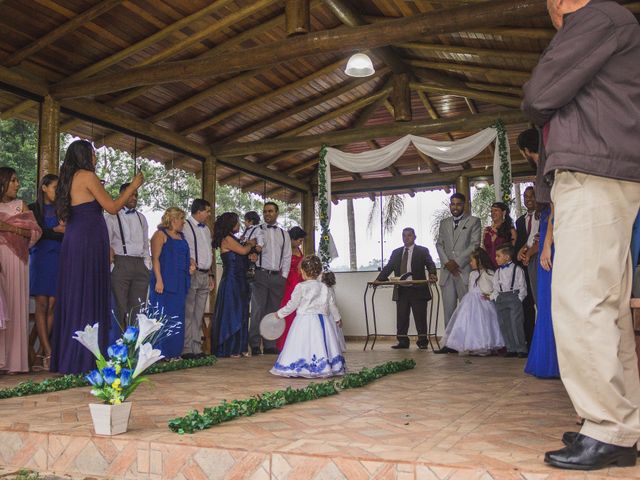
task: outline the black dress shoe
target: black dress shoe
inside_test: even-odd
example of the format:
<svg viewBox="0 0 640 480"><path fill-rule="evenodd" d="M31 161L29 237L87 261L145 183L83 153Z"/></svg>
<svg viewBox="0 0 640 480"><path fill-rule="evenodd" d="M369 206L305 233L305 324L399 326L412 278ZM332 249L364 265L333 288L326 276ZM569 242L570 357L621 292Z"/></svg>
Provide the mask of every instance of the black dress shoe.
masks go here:
<svg viewBox="0 0 640 480"><path fill-rule="evenodd" d="M181 355L181 358L185 360L188 360L197 358L195 353L186 353Z"/></svg>
<svg viewBox="0 0 640 480"><path fill-rule="evenodd" d="M253 356L257 356L262 355L262 351L261 351L260 347L251 347L251 355Z"/></svg>
<svg viewBox="0 0 640 480"><path fill-rule="evenodd" d="M515 352L507 352L504 356L504 358L513 358L517 357L518 354Z"/></svg>
<svg viewBox="0 0 640 480"><path fill-rule="evenodd" d="M616 465L622 467L636 466L637 454L637 450L635 446L629 447L624 447L602 442L581 434L577 434L573 443L562 449L545 453L544 461L548 464L559 468L577 470L594 470Z"/></svg>
<svg viewBox="0 0 640 480"><path fill-rule="evenodd" d="M518 354L517 352L517 357L520 358L528 358L528 353L524 352L519 352Z"/></svg>
<svg viewBox="0 0 640 480"><path fill-rule="evenodd" d="M402 343L399 343L390 347L393 349L408 349L410 345Z"/></svg>
<svg viewBox="0 0 640 480"><path fill-rule="evenodd" d="M427 344L417 344L417 347L422 350L425 350L429 348L428 342Z"/></svg>
<svg viewBox="0 0 640 480"><path fill-rule="evenodd" d="M569 446L573 444L579 434L578 432L571 432L569 431L564 433L562 437L562 441L565 446ZM635 447L637 452L637 456L640 457L640 451L637 451L637 443L633 446Z"/></svg>
<svg viewBox="0 0 640 480"><path fill-rule="evenodd" d="M263 353L266 355L277 355L278 353L278 352L276 348L264 348Z"/></svg>
<svg viewBox="0 0 640 480"><path fill-rule="evenodd" d="M435 350L434 353L437 354L443 354L454 353L458 353L457 351L451 348L445 346L438 350Z"/></svg>

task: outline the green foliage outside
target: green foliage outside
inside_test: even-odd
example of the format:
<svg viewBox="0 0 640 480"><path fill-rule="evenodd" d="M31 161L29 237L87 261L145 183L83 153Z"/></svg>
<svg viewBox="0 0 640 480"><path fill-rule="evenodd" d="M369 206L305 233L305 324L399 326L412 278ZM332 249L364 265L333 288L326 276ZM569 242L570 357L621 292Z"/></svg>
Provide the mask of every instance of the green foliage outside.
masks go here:
<svg viewBox="0 0 640 480"><path fill-rule="evenodd" d="M36 191L37 152L38 142L38 126L32 123L13 119L8 120L0 120L0 166L5 166L10 167L16 170L21 186L18 196L28 203L35 201Z"/></svg>

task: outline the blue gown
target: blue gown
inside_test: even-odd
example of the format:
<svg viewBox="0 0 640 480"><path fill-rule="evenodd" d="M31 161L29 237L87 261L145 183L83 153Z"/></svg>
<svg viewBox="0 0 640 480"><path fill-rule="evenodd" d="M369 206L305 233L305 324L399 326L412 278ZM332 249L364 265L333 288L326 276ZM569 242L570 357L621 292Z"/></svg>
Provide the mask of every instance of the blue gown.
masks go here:
<svg viewBox="0 0 640 480"><path fill-rule="evenodd" d="M215 342L214 349L216 356L227 357L231 355L238 355L248 351L249 288L246 273L248 267L247 256L240 255L234 252L230 251L220 254L223 264L223 273L218 288L213 326L216 331L211 335Z"/></svg>
<svg viewBox="0 0 640 480"><path fill-rule="evenodd" d="M181 240L173 239L164 228L159 228L167 238L162 248L159 260L164 288L163 293L159 294L155 291L156 279L155 273L152 269L150 280L149 305L162 311L167 319L159 337L154 344L154 348L160 349L165 358L179 357L183 351L184 338L185 304L190 282L189 266L190 264L189 247L182 233L180 233Z"/></svg>
<svg viewBox="0 0 640 480"><path fill-rule="evenodd" d="M60 253L63 241L46 238L41 238L30 250L29 269L30 291L30 296L42 296L55 297L57 288L57 284ZM53 204L46 204L44 207L44 226L48 229L54 229L59 223Z"/></svg>
<svg viewBox="0 0 640 480"><path fill-rule="evenodd" d="M537 298L537 314L534 333L527 363L525 367L525 373L541 378L556 378L560 377L551 312L551 282L552 272L544 270L538 263ZM540 223L540 233L539 244L542 248L547 232L548 220L550 213L550 208L545 208L542 212Z"/></svg>

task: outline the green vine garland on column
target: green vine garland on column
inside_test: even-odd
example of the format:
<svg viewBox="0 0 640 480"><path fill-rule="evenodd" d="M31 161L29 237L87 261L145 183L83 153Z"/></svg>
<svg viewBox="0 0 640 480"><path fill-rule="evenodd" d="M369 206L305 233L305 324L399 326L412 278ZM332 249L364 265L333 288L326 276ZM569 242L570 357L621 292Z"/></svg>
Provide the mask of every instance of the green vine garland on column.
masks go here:
<svg viewBox="0 0 640 480"><path fill-rule="evenodd" d="M511 193L512 185L511 166L508 157L507 149L508 149L506 129L502 120L498 120L494 125L497 130L498 144L500 160L500 165L501 179L500 188L502 195L502 201L508 205L512 203Z"/></svg>
<svg viewBox="0 0 640 480"><path fill-rule="evenodd" d="M327 188L326 169L327 165L326 160L326 153L327 155L326 145L323 145L319 153L318 186L319 216L321 231L319 246L319 256L325 269L328 269L331 258L329 251L329 244L330 240L329 231L329 226Z"/></svg>

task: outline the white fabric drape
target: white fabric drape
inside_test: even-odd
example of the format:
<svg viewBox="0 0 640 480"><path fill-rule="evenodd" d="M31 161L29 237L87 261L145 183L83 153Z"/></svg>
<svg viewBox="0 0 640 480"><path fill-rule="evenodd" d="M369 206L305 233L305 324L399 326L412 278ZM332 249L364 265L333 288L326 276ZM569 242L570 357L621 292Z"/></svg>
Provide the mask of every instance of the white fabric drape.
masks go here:
<svg viewBox="0 0 640 480"><path fill-rule="evenodd" d="M387 168L397 161L411 144L422 153L440 162L450 164L461 164L475 157L494 141L495 143L493 169L494 184L496 195L496 200L502 200L500 158L498 132L496 128L490 127L475 134L460 140L452 141L438 141L409 134L382 148L356 154L344 152L331 147L326 148L326 163L325 172L328 206L328 215L329 221L331 216L331 165L349 172L361 173L381 170ZM330 246L332 258L337 258L337 253L333 240L330 234ZM507 141L507 158L509 167L511 163L509 145Z"/></svg>

